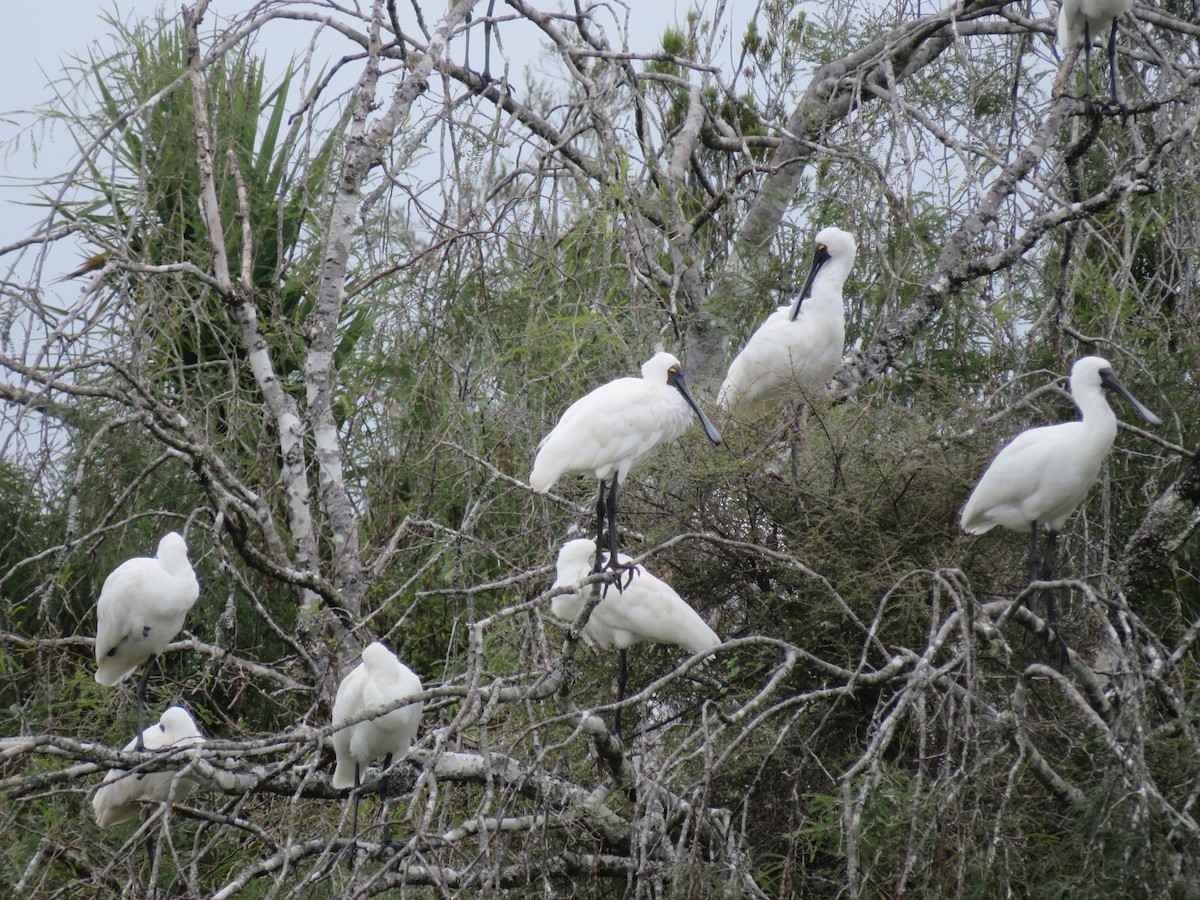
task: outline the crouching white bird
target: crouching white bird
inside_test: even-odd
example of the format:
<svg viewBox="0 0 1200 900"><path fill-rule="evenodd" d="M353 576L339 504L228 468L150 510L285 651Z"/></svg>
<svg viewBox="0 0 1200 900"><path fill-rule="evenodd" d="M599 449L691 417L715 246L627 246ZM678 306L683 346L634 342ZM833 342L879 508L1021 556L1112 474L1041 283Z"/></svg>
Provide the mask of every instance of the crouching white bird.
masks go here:
<svg viewBox="0 0 1200 900"><path fill-rule="evenodd" d="M961 527L970 534L983 534L997 526L1029 534L1029 581L1053 579L1055 541L1066 520L1084 500L1096 480L1117 433L1117 419L1103 392L1110 389L1124 398L1141 418L1156 426L1162 421L1142 404L1118 381L1108 360L1089 355L1074 362L1069 379L1070 392L1082 415L1081 420L1027 429L1016 437L995 456L969 497L961 513ZM1055 620L1055 598L1051 592L1047 598L1047 626L1052 627ZM1039 557L1037 533L1040 524L1049 531L1044 551ZM1060 635L1058 640L1066 656L1066 646Z"/></svg>
<svg viewBox="0 0 1200 900"><path fill-rule="evenodd" d="M188 558L188 550L184 538L176 532L169 532L159 542L156 556L131 558L119 565L105 580L97 605L97 631L95 645L97 668L95 680L102 685L113 686L122 681L144 664L144 670L137 689L138 719L138 742L142 739L146 688L153 661L180 631L187 613L199 596L199 584Z"/></svg>
<svg viewBox="0 0 1200 900"><path fill-rule="evenodd" d="M701 409L689 390L680 361L670 353L658 352L642 365L642 378L624 377L605 383L573 403L539 445L530 478L530 485L537 493L546 493L565 472L590 473L599 480L596 551L602 550L605 520L609 529L609 568L619 568L617 549L617 490L632 468L662 445L681 436L691 423L693 415L698 418L712 444L721 444L722 436ZM611 486L606 499L604 482L611 477Z"/></svg>
<svg viewBox="0 0 1200 900"><path fill-rule="evenodd" d="M1133 0L1063 0L1057 24L1057 44L1061 55L1065 56L1082 38L1085 57L1085 96L1090 97L1090 49L1095 38L1109 31L1108 52L1113 106L1120 106L1117 90L1116 41L1119 18L1133 8Z"/></svg>
<svg viewBox="0 0 1200 900"><path fill-rule="evenodd" d="M335 731L331 737L336 757L336 766L332 778L333 788L359 788L362 770L376 760L381 760L385 770L395 761L406 759L421 722L423 702L416 701L377 717L364 720ZM422 693L422 684L418 676L377 640L363 649L361 663L342 680L337 692L333 709L333 725L338 725L370 709ZM358 794L355 798L353 832L357 835ZM389 843L386 825L384 843ZM384 790L381 779L380 794Z"/></svg>
<svg viewBox="0 0 1200 900"><path fill-rule="evenodd" d="M178 772L172 771L155 772L141 775L118 769L110 769L92 800L96 822L103 829L137 817L145 803L161 803L172 799L171 791ZM204 741L204 737L187 709L173 705L164 712L158 723L152 725L123 748L127 753L139 748L139 740L146 750L164 750L195 745ZM174 800L181 801L194 789L196 783L182 776L175 786Z"/></svg>
<svg viewBox="0 0 1200 900"><path fill-rule="evenodd" d="M631 580L622 592L606 592L591 613L583 631L602 649L618 649L620 660L616 701L619 705L624 698L627 677L627 649L635 643L646 642L677 645L695 654L718 646L721 640L692 607L665 582L653 575L643 566L631 567ZM593 561L597 547L588 539L575 539L564 544L559 553L554 588L576 586L596 569ZM585 603L587 593L578 590L554 596L551 601L551 612L555 617L570 622L577 618ZM613 734L620 735L620 709L618 705L614 718ZM622 555L620 562L627 567L631 558Z"/></svg>
<svg viewBox="0 0 1200 900"><path fill-rule="evenodd" d="M755 332L732 363L718 393L717 404L721 409L750 417L761 416L786 400L801 397L823 389L838 368L844 352L845 326L843 287L856 259L856 241L850 233L834 227L827 227L818 232L809 274L794 303L778 307Z"/></svg>

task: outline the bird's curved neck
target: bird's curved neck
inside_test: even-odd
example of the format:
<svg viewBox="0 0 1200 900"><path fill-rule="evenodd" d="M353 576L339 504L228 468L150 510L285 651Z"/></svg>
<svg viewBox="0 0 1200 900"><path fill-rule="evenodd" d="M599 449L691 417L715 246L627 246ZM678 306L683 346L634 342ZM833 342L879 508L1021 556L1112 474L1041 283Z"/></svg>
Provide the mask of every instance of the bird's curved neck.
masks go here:
<svg viewBox="0 0 1200 900"><path fill-rule="evenodd" d="M1114 438L1117 429L1116 416L1109 403L1102 388L1096 387L1081 391L1072 397L1080 411L1083 423L1088 430L1101 434L1111 434Z"/></svg>
<svg viewBox="0 0 1200 900"><path fill-rule="evenodd" d="M810 296L803 299L798 308L792 306L791 317L793 321L802 316L839 317L844 314L842 288L844 279L826 279L826 270L822 270L814 281Z"/></svg>
<svg viewBox="0 0 1200 900"><path fill-rule="evenodd" d="M849 274L848 260L834 258L824 265L814 278L810 295L804 302L805 309L811 303L815 307L841 311L842 305L844 284Z"/></svg>
<svg viewBox="0 0 1200 900"><path fill-rule="evenodd" d="M186 557L181 557L177 555L168 555L158 559L165 570L171 575L179 577L187 575L192 571L189 563Z"/></svg>

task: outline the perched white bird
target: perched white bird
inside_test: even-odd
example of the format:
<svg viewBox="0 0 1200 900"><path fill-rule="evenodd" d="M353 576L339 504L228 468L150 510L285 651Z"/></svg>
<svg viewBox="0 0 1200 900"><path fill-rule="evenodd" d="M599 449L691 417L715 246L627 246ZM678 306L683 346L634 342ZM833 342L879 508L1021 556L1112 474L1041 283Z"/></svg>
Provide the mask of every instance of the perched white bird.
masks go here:
<svg viewBox="0 0 1200 900"><path fill-rule="evenodd" d="M424 703L417 701L372 719L368 719L338 730L331 735L337 762L331 781L333 788L358 788L361 783L361 771L376 760L381 760L385 770L394 762L406 758L419 727ZM422 684L418 676L377 640L363 649L361 663L350 672L339 685L333 709L333 724L337 725L370 709L421 693ZM355 793L352 831L356 837L359 799ZM383 842L390 845L390 826L385 824ZM384 785L382 778L378 787L382 797Z"/></svg>
<svg viewBox="0 0 1200 900"><path fill-rule="evenodd" d="M1102 37L1107 28L1109 32L1108 50L1113 106L1120 106L1117 91L1116 51L1117 24L1120 17L1132 9L1133 0L1063 0L1057 25L1057 43L1060 53L1065 56L1079 41L1083 41L1085 57L1085 95L1090 97L1090 50L1095 37Z"/></svg>
<svg viewBox="0 0 1200 900"><path fill-rule="evenodd" d="M621 592L606 592L589 616L583 631L602 648L620 650L617 704L623 700L627 675L627 648L636 643L649 642L677 645L695 653L720 645L720 639L696 612L666 583L641 566L632 567L630 582ZM576 585L596 569L593 561L597 546L589 539L575 539L564 544L558 555L555 588ZM551 601L551 613L558 618L570 622L578 616L585 603L585 592L577 591L556 596ZM620 734L620 710L619 706L614 718L614 733ZM623 554L619 560L626 568L631 559Z"/></svg>
<svg viewBox="0 0 1200 900"><path fill-rule="evenodd" d="M170 532L161 538L155 558L137 557L123 562L105 580L97 605L97 629L95 652L97 664L96 681L105 686L116 685L145 663L145 668L137 690L139 739L142 729L146 687L153 660L180 631L187 613L199 596L199 584L189 560L186 542L177 532Z"/></svg>
<svg viewBox="0 0 1200 900"><path fill-rule="evenodd" d="M720 444L723 439L690 393L679 361L670 353L658 352L642 366L642 378L624 377L605 383L573 403L562 416L555 428L540 442L529 481L536 492L545 494L565 472L590 473L599 480L596 548L602 548L605 518L609 525L610 567L616 568L616 497L619 483L624 481L632 467L651 454L657 447L682 435L696 415L713 444ZM611 477L611 488L605 501L605 480Z"/></svg>
<svg viewBox="0 0 1200 900"><path fill-rule="evenodd" d="M732 363L718 394L717 405L725 411L756 417L774 409L779 403L823 389L838 368L844 352L845 327L843 287L856 257L856 243L853 235L834 227L827 227L817 234L810 272L794 304L780 306L758 328Z"/></svg>
<svg viewBox="0 0 1200 900"><path fill-rule="evenodd" d="M1120 394L1146 422L1157 425L1161 420L1131 395L1117 379L1108 360L1089 355L1074 362L1069 381L1071 394L1082 415L1081 420L1027 429L1016 437L997 454L972 492L961 513L961 527L970 534L983 534L998 525L1011 530L1030 533L1029 581L1053 579L1053 552L1059 530L1086 496L1097 479L1102 462L1112 447L1117 431L1117 419L1104 394L1104 388ZM1037 534L1039 524L1049 531L1045 551L1039 560ZM1050 594L1047 605L1048 623L1054 624L1054 597Z"/></svg>
<svg viewBox="0 0 1200 900"><path fill-rule="evenodd" d="M360 784L361 770L376 760L383 760L385 766L405 758L416 735L422 717L423 703L419 701L396 709L377 718L366 720L334 732L332 739L337 761L331 784L336 788L356 787ZM337 725L365 711L422 692L421 680L380 642L373 642L363 650L361 663L342 680L336 696L333 711L333 723Z"/></svg>
<svg viewBox="0 0 1200 900"><path fill-rule="evenodd" d="M135 818L142 812L142 803L161 803L171 798L171 787L177 773L173 771L155 772L141 775L118 769L110 769L92 800L96 824L104 828ZM165 711L157 724L149 726L139 737L146 750L161 750L189 746L203 742L204 738L192 717L184 707L172 706ZM181 778L176 786L174 799L180 801L195 788L195 784L190 779ZM138 749L139 739L135 738L124 747L126 753Z"/></svg>

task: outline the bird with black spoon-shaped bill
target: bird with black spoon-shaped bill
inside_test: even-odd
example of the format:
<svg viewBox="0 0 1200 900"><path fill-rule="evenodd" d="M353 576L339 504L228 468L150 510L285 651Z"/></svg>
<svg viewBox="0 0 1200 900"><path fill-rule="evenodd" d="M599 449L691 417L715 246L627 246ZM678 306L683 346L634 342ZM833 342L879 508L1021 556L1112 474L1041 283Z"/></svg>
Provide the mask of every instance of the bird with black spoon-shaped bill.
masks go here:
<svg viewBox="0 0 1200 900"><path fill-rule="evenodd" d="M779 306L757 329L731 364L718 393L717 404L722 410L751 418L760 416L791 399L801 399L822 390L836 371L843 357L845 336L843 288L855 260L857 245L852 234L834 227L826 227L817 234L810 271L794 303Z"/></svg>
<svg viewBox="0 0 1200 900"><path fill-rule="evenodd" d="M189 611L199 596L199 582L189 561L187 543L177 532L169 532L160 540L155 557L137 557L124 561L105 579L97 605L97 631L95 645L97 668L95 680L102 685L115 686L142 666L144 670L137 689L137 740L142 741L146 687L153 662L179 632Z"/></svg>
<svg viewBox="0 0 1200 900"><path fill-rule="evenodd" d="M552 431L540 442L530 477L530 486L538 493L547 493L565 472L589 473L598 479L596 564L599 568L604 544L604 525L608 522L608 567L615 570L622 568L617 554L617 490L632 468L664 444L682 436L694 417L698 418L712 444L720 444L723 438L690 393L680 361L670 353L658 352L642 365L642 377L622 377L602 385L570 405ZM612 481L606 498L607 479Z"/></svg>
<svg viewBox="0 0 1200 900"><path fill-rule="evenodd" d="M1074 362L1069 379L1070 394L1081 413L1081 420L1027 429L1005 446L983 473L961 512L961 526L969 534L983 534L997 526L1029 534L1029 579L1047 581L1053 578L1055 541L1064 524L1089 493L1117 434L1117 419L1104 394L1106 389L1121 395L1141 418L1156 426L1162 421L1142 404L1119 382L1108 360L1090 355ZM1052 629L1055 623L1055 599L1051 591L1047 596L1047 626ZM1044 550L1038 554L1038 526L1046 527L1048 534ZM1066 658L1066 644L1059 635L1058 640Z"/></svg>

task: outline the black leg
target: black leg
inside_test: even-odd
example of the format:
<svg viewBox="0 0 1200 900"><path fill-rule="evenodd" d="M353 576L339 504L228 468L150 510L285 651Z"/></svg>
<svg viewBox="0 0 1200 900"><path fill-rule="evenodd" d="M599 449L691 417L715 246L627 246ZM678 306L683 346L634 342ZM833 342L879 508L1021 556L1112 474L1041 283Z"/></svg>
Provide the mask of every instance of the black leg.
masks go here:
<svg viewBox="0 0 1200 900"><path fill-rule="evenodd" d="M593 567L593 574L600 572L603 567L604 533L606 516L605 493L606 487L604 478L599 481L599 492L596 506L597 514L597 531L595 560Z"/></svg>
<svg viewBox="0 0 1200 900"><path fill-rule="evenodd" d="M354 781L354 803L352 821L352 836L350 852L350 858L352 866L357 847L357 824L360 798L359 791L361 785L360 774L360 765L356 760L355 764Z"/></svg>
<svg viewBox="0 0 1200 900"><path fill-rule="evenodd" d="M1057 627L1056 590L1048 587L1045 591L1046 601L1046 638L1055 637L1060 648L1062 663L1065 667L1068 660L1068 647ZM1058 531L1050 530L1047 537L1040 575L1042 581L1052 581L1055 576L1055 556Z"/></svg>
<svg viewBox="0 0 1200 900"><path fill-rule="evenodd" d="M627 649L619 649L619 665L617 681L617 703L620 704L624 699L628 675L627 662ZM614 713L613 729L612 733L620 740L622 708L618 705Z"/></svg>
<svg viewBox="0 0 1200 900"><path fill-rule="evenodd" d="M1053 581L1055 561L1054 557L1057 535L1056 531L1050 530L1047 536L1041 562L1040 570L1038 574L1039 580L1046 581ZM1042 592L1045 598L1046 622L1048 628L1053 628L1056 623L1056 595L1054 589L1048 587Z"/></svg>
<svg viewBox="0 0 1200 900"><path fill-rule="evenodd" d="M1030 524L1029 558L1028 557L1029 580L1031 584L1038 579L1040 570L1040 562L1038 550L1038 524L1036 520ZM1038 592L1032 592L1026 604L1032 613L1037 614L1038 606Z"/></svg>
<svg viewBox="0 0 1200 900"><path fill-rule="evenodd" d="M609 536L608 559L605 567L611 571L619 573L614 583L620 593L631 582L636 571L635 567L619 562L617 543L617 503L618 479L614 475L607 500L607 509L609 528ZM628 571L628 581L623 582L623 577L620 573ZM607 590L610 585L604 584L603 591Z"/></svg>
<svg viewBox="0 0 1200 900"><path fill-rule="evenodd" d="M377 792L384 821L382 833L382 844L386 849L392 846L390 822L386 817L386 799L387 795L386 786L390 768L393 761L393 754L388 753L383 762L383 768L377 788Z"/></svg>
<svg viewBox="0 0 1200 900"><path fill-rule="evenodd" d="M609 566L614 568L618 563L617 538L617 504L616 500L618 488L618 477L614 475L612 480L607 502L607 512L609 527Z"/></svg>
<svg viewBox="0 0 1200 900"><path fill-rule="evenodd" d="M1117 83L1116 52L1117 22L1115 18L1112 24L1108 46L1108 54L1110 65L1110 73L1113 107L1122 108L1118 98Z"/></svg>
<svg viewBox="0 0 1200 900"><path fill-rule="evenodd" d="M1092 38L1090 31L1090 24L1085 16L1084 28L1085 34L1084 46L1085 60L1085 97L1090 98L1090 53Z"/></svg>
<svg viewBox="0 0 1200 900"><path fill-rule="evenodd" d="M143 735L144 727L144 712L147 687L151 669L157 658L156 655L151 655L144 665L144 670L137 689L137 725L136 748L139 752L145 750Z"/></svg>
<svg viewBox="0 0 1200 900"><path fill-rule="evenodd" d="M491 77L490 70L490 47L492 35L493 23L493 16L495 0L490 0L484 26L485 54L485 58L482 77L485 86L490 85L495 80Z"/></svg>
<svg viewBox="0 0 1200 900"><path fill-rule="evenodd" d="M147 879L147 887L146 896L153 896L156 885L153 880L156 851L156 843L151 829L148 829L144 845L148 860Z"/></svg>

